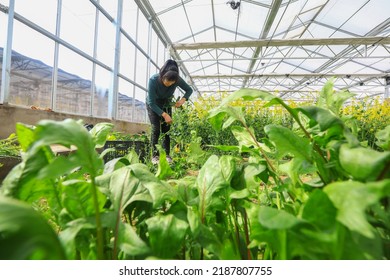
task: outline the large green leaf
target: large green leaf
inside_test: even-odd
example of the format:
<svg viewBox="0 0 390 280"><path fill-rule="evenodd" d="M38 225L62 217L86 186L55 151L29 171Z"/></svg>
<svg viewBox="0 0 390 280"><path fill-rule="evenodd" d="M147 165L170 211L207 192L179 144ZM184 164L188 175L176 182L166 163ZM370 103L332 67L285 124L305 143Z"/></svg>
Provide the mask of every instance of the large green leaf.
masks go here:
<svg viewBox="0 0 390 280"><path fill-rule="evenodd" d="M345 102L347 100L355 96L356 95L352 93L347 90L343 90L336 92L332 95L331 94L332 97L328 106L328 110L329 109L338 116L340 115L340 110L343 105Z"/></svg>
<svg viewBox="0 0 390 280"><path fill-rule="evenodd" d="M218 131L228 128L236 120L245 125L246 123L244 115L243 108L237 107L225 106L221 106L220 104L220 106L210 111L210 113L208 119L213 128ZM229 118L224 122L225 116L229 116Z"/></svg>
<svg viewBox="0 0 390 280"><path fill-rule="evenodd" d="M298 230L299 225L303 225L305 222L290 214L283 210L280 210L264 206L252 206L249 210L249 216L251 223L251 243L248 247L260 246L264 248L265 243L267 250L271 250L271 257L265 256L266 259L272 258L281 259L290 259L295 255L297 250L301 247L306 246L297 241L296 233Z"/></svg>
<svg viewBox="0 0 390 280"><path fill-rule="evenodd" d="M197 137L196 141L191 141L186 148L187 154L186 158L187 164L189 164L194 163L199 165L203 164L206 159L208 155L202 148L201 139L201 137Z"/></svg>
<svg viewBox="0 0 390 280"><path fill-rule="evenodd" d="M196 238L198 237L200 232L201 232L201 223L200 216L196 207L188 207L187 212L187 220L189 224L190 229L193 237Z"/></svg>
<svg viewBox="0 0 390 280"><path fill-rule="evenodd" d="M350 148L348 144L343 144L340 148L339 157L340 163L343 169L353 176L353 178L357 180L368 181L372 181L376 180L387 167L390 163L390 151L380 152L376 151L369 148L360 147L354 148Z"/></svg>
<svg viewBox="0 0 390 280"><path fill-rule="evenodd" d="M9 173L3 182L0 192L7 196L13 197L23 201L26 201L32 203L38 203L43 197L50 208L52 212L58 214L62 207L59 197L59 190L55 185L54 181L50 178L40 178L39 175L42 170L48 165L49 161L53 156L46 146L41 148L34 157L27 157Z"/></svg>
<svg viewBox="0 0 390 280"><path fill-rule="evenodd" d="M62 205L66 208L68 213L72 215L73 219L84 217L93 216L96 210L95 207L93 197L91 194L92 185L88 182L76 180L63 183L65 184L62 190ZM107 199L105 195L100 192L97 192L98 198L98 207L99 211L102 211Z"/></svg>
<svg viewBox="0 0 390 280"><path fill-rule="evenodd" d="M71 161L74 165L74 168L81 167L93 177L96 177L103 167L103 163L95 149L95 144L91 135L84 127L80 121L78 122L71 119L67 119L60 122L49 120L40 121L37 125L34 131L35 138L37 139L31 146L28 152L33 157L38 149L39 150L42 146L48 146L54 144L59 144L69 148L73 145L77 148L75 152L70 155L75 159Z"/></svg>
<svg viewBox="0 0 390 280"><path fill-rule="evenodd" d="M280 165L279 166L279 170L286 173L289 177L294 185L299 184L303 184L299 175L302 174L307 177L308 175L313 173L317 171L317 170L313 164L309 162L305 159L301 157L295 157L289 161Z"/></svg>
<svg viewBox="0 0 390 280"><path fill-rule="evenodd" d="M132 170L133 174L137 179L142 186L148 190L153 202L153 207L157 208L167 201L172 201L176 200L178 195L175 190L171 187L167 181L161 180L155 176L150 171L146 165L140 163L136 164L129 165Z"/></svg>
<svg viewBox="0 0 390 280"><path fill-rule="evenodd" d="M377 139L377 140L376 144L383 149L387 151L390 151L390 125L388 125L382 130L378 131L375 135Z"/></svg>
<svg viewBox="0 0 390 280"><path fill-rule="evenodd" d="M196 179L197 178L192 176L188 176L177 180L173 180L169 181L171 185L177 189L177 198L181 201L186 205L190 206L199 204L198 203L198 199L199 199L197 190L195 185Z"/></svg>
<svg viewBox="0 0 390 280"><path fill-rule="evenodd" d="M86 252L90 250L84 246L80 246L78 243L79 239L77 239L77 236L83 236L82 230L88 230L95 229L96 225L92 222L90 222L85 218L81 218L70 221L66 226L59 234L59 238L65 249L66 253L68 259L77 259L77 251L82 251ZM80 247L84 247L85 248L80 248ZM88 253L83 254L87 255ZM90 242L93 243L93 241Z"/></svg>
<svg viewBox="0 0 390 280"><path fill-rule="evenodd" d="M98 123L91 129L90 134L91 134L93 138L93 142L95 143L95 147L98 148L102 148L104 145L107 139L107 137L111 131L114 125L110 123Z"/></svg>
<svg viewBox="0 0 390 280"><path fill-rule="evenodd" d="M222 172L222 170L226 168L231 169L231 165L222 160L221 163L216 155L212 155L206 162L202 167L197 178L196 183L200 199L199 204L200 214L203 220L206 215L207 210L213 203L213 194L219 190L230 185L228 181L230 177L231 171L225 172L227 171Z"/></svg>
<svg viewBox="0 0 390 280"><path fill-rule="evenodd" d="M51 227L42 216L41 216L29 206L18 201L0 196L0 259L18 260L31 259L38 259L42 260L55 259L65 259L65 254L60 242L56 234Z"/></svg>
<svg viewBox="0 0 390 280"><path fill-rule="evenodd" d="M336 222L336 218L337 210L332 203L326 194L321 190L315 190L310 196L307 202L305 203L304 208L302 215L302 218L309 222L317 227L322 230L328 230L334 227Z"/></svg>
<svg viewBox="0 0 390 280"><path fill-rule="evenodd" d="M219 161L219 165L221 169L221 172L223 177L227 183L230 183L232 179L235 175L236 169L236 165L234 157L228 155L224 155L220 157Z"/></svg>
<svg viewBox="0 0 390 280"><path fill-rule="evenodd" d="M182 220L175 217L175 216L171 214L164 216L155 216L146 220L146 223L148 227L149 241L151 247L154 255L159 258L165 259L174 258L183 244L186 233L188 228L188 224Z"/></svg>
<svg viewBox="0 0 390 280"><path fill-rule="evenodd" d="M28 201L33 201L40 198L43 193L50 191L50 181L48 185L46 177L43 181L37 178L39 173L46 166L53 160L54 155L48 147L42 147L38 149L32 154L28 151L30 146L34 143L35 139L34 131L33 127L18 123L16 127L18 139L23 150L28 152L22 154L22 162L20 163L14 168L9 173L3 182L3 185L1 191L4 195L13 197ZM49 186L49 189L44 187Z"/></svg>
<svg viewBox="0 0 390 280"><path fill-rule="evenodd" d="M277 229L275 230L289 229L303 222L293 215L283 210L279 210L274 208L264 206L260 206L258 210L258 217L260 224L269 229Z"/></svg>
<svg viewBox="0 0 390 280"><path fill-rule="evenodd" d="M299 115L298 117L299 110L298 110L287 105L282 99L276 97L272 99L269 102L263 106L265 107L269 107L275 105L282 105L290 114L296 121L299 121Z"/></svg>
<svg viewBox="0 0 390 280"><path fill-rule="evenodd" d="M162 147L160 146L162 145L157 145L157 147L159 151L159 157L158 168L156 173L156 177L162 180L163 180L173 175L174 173L166 159L166 153Z"/></svg>
<svg viewBox="0 0 390 280"><path fill-rule="evenodd" d="M270 140L275 144L278 154L279 158L289 154L295 157L307 160L308 162L312 162L312 148L308 139L299 137L289 129L279 125L267 125L264 129Z"/></svg>
<svg viewBox="0 0 390 280"><path fill-rule="evenodd" d="M244 116L243 109L229 106L230 102L240 99L247 101L251 101L257 99L267 100L271 100L274 96L268 92L256 89L248 88L243 88L231 94L221 102L221 104L216 108L210 111L208 119L213 128L218 131L222 129L225 129L230 126L233 122L237 120L244 124L246 123ZM226 116L227 114L229 117L225 123L223 122Z"/></svg>
<svg viewBox="0 0 390 280"><path fill-rule="evenodd" d="M114 172L102 175L97 178L98 185L106 189L106 191L101 190L108 195L113 203L116 210L123 209L129 204L134 201L143 201L153 203L153 207L159 207L164 201L177 199L177 194L170 186L167 182L159 179L152 173L150 171L146 165L140 163L136 163L116 170Z"/></svg>
<svg viewBox="0 0 390 280"><path fill-rule="evenodd" d="M385 247L379 233L375 232L375 238L369 238L353 231L348 231L346 229L344 233L337 235L344 238L339 241L343 241L336 250L341 252L339 259L354 260L382 260L387 259L383 249ZM341 245L343 245L342 250L340 250Z"/></svg>
<svg viewBox="0 0 390 280"><path fill-rule="evenodd" d="M305 106L307 107L297 108L297 110L308 116L310 120L309 125L311 129L312 135L316 142L325 147L331 140L336 139L345 139L352 145L359 145L358 139L352 133L342 120L329 110L322 108L314 106Z"/></svg>
<svg viewBox="0 0 390 280"><path fill-rule="evenodd" d="M209 112L209 115L208 120L211 125L216 131L220 131L222 130L223 122L225 118L226 114L227 113L218 109L216 109Z"/></svg>
<svg viewBox="0 0 390 280"><path fill-rule="evenodd" d="M338 92L335 91L333 87L334 85L334 79L329 79L323 87L321 91L316 105L325 109L332 111L335 115L339 116L340 110L345 101L354 96L356 95L351 93L347 90L342 90Z"/></svg>
<svg viewBox="0 0 390 280"><path fill-rule="evenodd" d="M119 213L119 217L128 204L134 201L143 201L152 203L152 198L150 194L148 189L145 187L144 182L139 179L135 174L131 166L126 166L122 168L114 171L114 172L97 177L97 184L103 189L102 192L108 195L114 207L115 211Z"/></svg>
<svg viewBox="0 0 390 280"><path fill-rule="evenodd" d="M132 227L132 226L128 224L120 223L119 228L119 233L117 243L118 241L118 248L124 253L129 256L136 256L149 254L151 250L150 249L145 243L136 233Z"/></svg>
<svg viewBox="0 0 390 280"><path fill-rule="evenodd" d="M240 253L238 251L229 235L229 233L225 227L209 226L202 224L200 226L200 233L197 240L201 245L204 252L209 252L210 256L205 256L204 259L208 259L231 260L237 260L241 259Z"/></svg>
<svg viewBox="0 0 390 280"><path fill-rule="evenodd" d="M320 131L324 131L332 127L336 127L339 129L333 133L335 134L338 133L342 134L341 133L344 129L344 125L343 121L330 111L326 109L314 106L306 106L297 109L307 116L312 120L311 124L311 128L318 124L320 129Z"/></svg>
<svg viewBox="0 0 390 280"><path fill-rule="evenodd" d="M106 163L105 162L103 174L104 173L109 173L126 166L137 163L141 163L140 162L138 155L135 150L130 150L128 154L123 157L115 158ZM110 149L106 149L105 151L109 150ZM102 158L102 153L101 156Z"/></svg>
<svg viewBox="0 0 390 280"><path fill-rule="evenodd" d="M367 220L366 211L367 207L376 203L382 199L382 198L390 196L390 180L389 179L378 182L363 183L354 181L338 182L330 184L324 188L325 193L327 194L334 205L337 209L337 220L339 221L351 230L359 233L368 238L374 238L375 234L374 229Z"/></svg>
<svg viewBox="0 0 390 280"><path fill-rule="evenodd" d="M120 225L122 222L122 215L125 208L133 202L139 201L152 203L153 201L148 189L144 185L142 181L136 176L131 166L126 166L111 173L105 174L97 177L96 182L102 192L106 194L110 199L115 213L116 213L114 237L114 243L118 245L119 231ZM118 249L114 246L114 250Z"/></svg>
<svg viewBox="0 0 390 280"><path fill-rule="evenodd" d="M96 224L95 217L91 216L71 220L64 225L59 233L59 238L62 244L66 251L67 259L97 259L95 243L95 236L91 233L96 230ZM102 227L111 230L115 228L115 222L117 215L112 211L107 211L100 214Z"/></svg>
<svg viewBox="0 0 390 280"><path fill-rule="evenodd" d="M18 135L22 140L26 149L26 152L23 157L23 161L18 169L14 173L10 174L11 178L6 181L5 188L8 193L13 193L14 196L24 200L32 200L41 198L35 194L43 192L48 192L52 187L53 182L46 182L51 179L55 179L76 169L81 167L93 177L97 175L103 166L103 162L99 157L97 153L91 136L81 123L68 119L61 122L49 121L48 120L40 121L34 130L31 129L21 124L18 124ZM78 151L70 154L67 158L60 156L56 158L48 146L53 144L59 144L67 147L76 146ZM35 140L29 142L28 137ZM45 185L50 189L44 189ZM22 197L21 193L25 194ZM34 186L40 186L39 188Z"/></svg>
<svg viewBox="0 0 390 280"><path fill-rule="evenodd" d="M32 143L35 139L34 138L34 127L24 124L20 123L16 123L16 132L18 139L19 144L21 148L23 151L27 151L28 148Z"/></svg>
<svg viewBox="0 0 390 280"><path fill-rule="evenodd" d="M240 148L240 150L251 147L253 149L258 149L259 144L254 137L255 134L253 129L251 126L247 131L247 129L240 126L232 126L231 130L234 136L237 140L239 144Z"/></svg>
<svg viewBox="0 0 390 280"><path fill-rule="evenodd" d="M62 156L59 156L55 158L46 165L41 168L38 173L37 176L38 179L55 179L59 178L64 175L72 173L79 166L79 158L75 154L71 154L66 157Z"/></svg>
<svg viewBox="0 0 390 280"><path fill-rule="evenodd" d="M49 161L53 156L48 152L47 148L42 148L32 157L25 157L22 162L12 169L3 182L1 192L6 196L11 196L22 200L31 202L41 198L43 194L53 193L52 182L46 178L41 179L37 176L43 168L48 165Z"/></svg>
<svg viewBox="0 0 390 280"><path fill-rule="evenodd" d="M316 207L325 210L321 205L313 205L316 202L324 202L323 198L327 194L321 194L320 189L310 203L314 207L307 207L305 215L308 219L288 229L269 229L260 224L258 217L258 211L251 211L251 248L257 246L261 248L266 248L264 259L303 259L308 260L353 259L380 259L383 254L381 254L381 243L379 239L368 239L361 235L350 231L339 223L334 221L334 215L332 218L332 213L320 213L316 209L312 216L309 212ZM270 251L270 255L267 255L267 251ZM314 214L319 214L318 218ZM322 218L326 221L321 220Z"/></svg>
<svg viewBox="0 0 390 280"><path fill-rule="evenodd" d="M331 96L333 95L334 91L333 85L334 85L333 79L329 79L322 88L316 104L318 107L327 108L329 103L330 103Z"/></svg>
<svg viewBox="0 0 390 280"><path fill-rule="evenodd" d="M200 244L199 251L208 252L211 256L212 259L229 260L229 259L236 260L241 258L234 245L229 235L229 230L223 226L220 226L217 230L216 224L210 225L206 225L202 224L199 216L198 209L194 207L189 207L187 213L187 219L189 223L192 235L192 238ZM196 246L192 246L190 250L196 250ZM208 259L208 256L203 256L203 259Z"/></svg>
<svg viewBox="0 0 390 280"><path fill-rule="evenodd" d="M244 179L245 177L244 183L247 189L258 189L258 188L260 184L261 180L259 175L265 171L267 170L267 166L265 164L254 162L250 162L249 164L245 166L243 171ZM236 188L235 186L232 187Z"/></svg>

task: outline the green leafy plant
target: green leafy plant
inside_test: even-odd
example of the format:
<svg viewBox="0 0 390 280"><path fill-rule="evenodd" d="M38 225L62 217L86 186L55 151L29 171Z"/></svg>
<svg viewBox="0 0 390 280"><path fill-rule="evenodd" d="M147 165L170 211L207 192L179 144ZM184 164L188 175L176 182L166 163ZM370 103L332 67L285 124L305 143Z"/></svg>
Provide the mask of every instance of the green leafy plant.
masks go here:
<svg viewBox="0 0 390 280"><path fill-rule="evenodd" d="M9 259L65 259L65 252L58 239L57 235L44 218L31 208L28 204L12 199L0 196L0 245L2 249L0 252L0 259L4 260Z"/></svg>
<svg viewBox="0 0 390 280"><path fill-rule="evenodd" d="M8 138L0 140L0 157L20 157L20 147L18 143L18 140L15 134L11 134Z"/></svg>
<svg viewBox="0 0 390 280"><path fill-rule="evenodd" d="M17 125L18 138L23 150L22 162L10 172L1 187L0 208L12 212L10 204L16 204L35 218L24 222L23 214L18 221L24 231L11 230L7 215L0 211L0 243L8 242L10 250L18 253L24 245L20 240L23 236L48 235L48 244L32 243L27 255L14 254L12 258L123 259L267 259L390 259L390 152L388 148L388 128L378 131L376 140L384 151L377 151L362 144L338 112L346 99L351 95L347 92L335 93L331 80L324 86L317 105L294 107L267 92L254 89L241 89L225 99L208 114L210 126L217 130L229 130L237 143L213 145L223 153L211 154L204 151L198 130L193 130L184 151L194 151L187 165L184 161L172 167L164 159L165 153L160 150L160 161L156 169L141 163L133 151L122 157L103 163L104 150L100 155L97 150L103 146L113 126L105 123L97 125L89 133L79 121L67 120L61 122L41 121L33 128L21 124ZM244 110L228 105L237 100L251 102L262 99L266 108L277 106L284 109L291 117L290 127L278 124L267 124L261 134L246 120ZM53 143L75 148L73 154L54 156L49 147ZM177 171L180 166L200 169L192 173ZM27 202L35 209L19 203L15 199ZM45 253L51 246L55 248L52 255Z"/></svg>
<svg viewBox="0 0 390 280"><path fill-rule="evenodd" d="M275 180L269 181L258 175L258 179L268 184L267 198L263 206L251 206L252 241L251 246L257 246L264 249L264 258L292 259L297 258L332 259L377 258L388 257L389 227L381 221L389 219L389 193L390 182L389 177L390 153L373 151L371 148L363 147L338 115L342 103L352 95L348 92L334 93L331 80L323 88L317 106L310 106L291 108L282 100L266 92L253 89L243 89L236 92L222 102L220 106L211 112L210 121L216 129L226 129L230 126L239 141L239 150L248 152L259 161L265 160L267 173ZM242 111L224 106L230 101L239 98L250 101L259 98L269 102L264 106L281 105L291 114L299 130L292 130L276 125L267 125L264 130L268 138L261 144L254 136L253 129L248 126L243 116ZM323 225L315 219L312 212L320 216L327 215ZM241 127L233 126L234 121L240 123ZM326 207L319 214L318 207ZM372 209L381 213L380 217ZM365 197L365 202L359 201ZM269 147L270 153L264 146ZM348 250L353 247L353 251Z"/></svg>
<svg viewBox="0 0 390 280"><path fill-rule="evenodd" d="M129 134L121 132L116 131L114 132L109 132L111 133L107 136L107 140L112 141L135 141L148 142L149 140L148 135L145 133L133 134Z"/></svg>

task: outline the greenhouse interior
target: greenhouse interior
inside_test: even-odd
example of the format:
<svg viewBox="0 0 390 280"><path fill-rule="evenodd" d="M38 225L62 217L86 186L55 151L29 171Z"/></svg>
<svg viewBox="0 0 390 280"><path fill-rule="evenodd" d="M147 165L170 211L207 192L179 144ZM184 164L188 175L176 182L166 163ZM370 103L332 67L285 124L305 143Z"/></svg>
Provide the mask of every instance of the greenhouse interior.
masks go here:
<svg viewBox="0 0 390 280"><path fill-rule="evenodd" d="M0 0L0 249L0 260L168 260L390 260L390 1L384 0L129 0ZM268 275L269 271L260 270L258 275Z"/></svg>

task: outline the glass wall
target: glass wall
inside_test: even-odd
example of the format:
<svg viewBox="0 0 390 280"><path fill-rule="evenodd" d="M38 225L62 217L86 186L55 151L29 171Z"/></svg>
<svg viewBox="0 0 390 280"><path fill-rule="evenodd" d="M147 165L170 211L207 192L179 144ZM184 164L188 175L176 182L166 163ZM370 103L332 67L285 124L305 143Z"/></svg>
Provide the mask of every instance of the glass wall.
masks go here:
<svg viewBox="0 0 390 280"><path fill-rule="evenodd" d="M93 55L96 9L89 1L71 0L62 0L61 13L60 34L60 38L66 41L87 54L91 56ZM103 26L98 26L101 28Z"/></svg>
<svg viewBox="0 0 390 280"><path fill-rule="evenodd" d="M91 92L92 62L60 45L58 67L59 68L57 80L57 96L55 109L62 112L74 113L80 115L90 115L91 101Z"/></svg>
<svg viewBox="0 0 390 280"><path fill-rule="evenodd" d="M56 23L57 5L57 1L37 0L32 1L30 0L15 0L15 13L19 14L28 20L34 23L53 34L55 34ZM44 12L36 12L39 10Z"/></svg>
<svg viewBox="0 0 390 280"><path fill-rule="evenodd" d="M11 72L9 85L3 87L7 94L2 96L5 102L13 105L33 107L37 109L50 110L74 114L116 119L144 123L148 122L145 103L147 92L147 84L149 76L157 72L165 60L165 47L133 0L125 0L0 0L0 50L2 55L7 42L8 10L11 2L15 4L12 35L8 38L12 38ZM118 19L118 10L122 17L121 29L117 29ZM119 63L115 65L115 54L119 55ZM2 75L4 66L0 64ZM114 100L110 105L108 100ZM112 109L117 103L117 108Z"/></svg>
<svg viewBox="0 0 390 280"><path fill-rule="evenodd" d="M54 42L36 31L17 21L14 21L14 28L11 63L11 67L9 103L21 106L26 106L34 108L40 108L47 109L51 107L52 74L54 54ZM34 43L26 44L26 40ZM44 49L39 46L45 46Z"/></svg>
<svg viewBox="0 0 390 280"><path fill-rule="evenodd" d="M7 25L7 17L5 13L0 12L0 42L2 42L2 44L0 46L2 49L4 46L4 44L6 39Z"/></svg>

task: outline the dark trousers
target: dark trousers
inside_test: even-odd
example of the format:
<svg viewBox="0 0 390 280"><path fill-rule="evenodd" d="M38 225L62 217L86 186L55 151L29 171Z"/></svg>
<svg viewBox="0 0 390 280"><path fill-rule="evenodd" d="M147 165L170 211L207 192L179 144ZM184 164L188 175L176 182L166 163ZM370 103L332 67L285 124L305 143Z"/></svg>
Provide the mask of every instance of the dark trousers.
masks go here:
<svg viewBox="0 0 390 280"><path fill-rule="evenodd" d="M153 111L148 105L147 108L149 118L151 125L151 141L152 155L154 156L158 156L159 154L157 149L156 146L160 137L160 134L163 133L162 146L166 153L166 155L170 155L170 137L168 133L170 129L170 125L167 124L162 116L160 116ZM164 111L172 117L172 108L164 108Z"/></svg>

